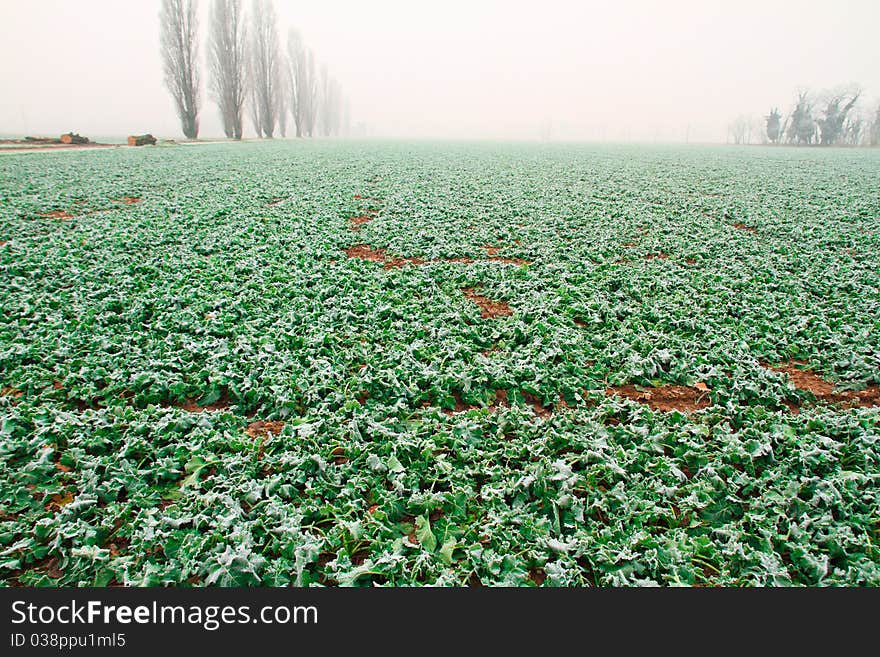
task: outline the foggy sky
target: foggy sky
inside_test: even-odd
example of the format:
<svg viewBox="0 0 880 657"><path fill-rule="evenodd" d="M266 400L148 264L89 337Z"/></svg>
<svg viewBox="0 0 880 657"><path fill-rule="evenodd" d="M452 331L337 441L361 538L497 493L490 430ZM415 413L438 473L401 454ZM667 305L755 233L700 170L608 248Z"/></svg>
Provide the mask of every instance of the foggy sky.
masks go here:
<svg viewBox="0 0 880 657"><path fill-rule="evenodd" d="M572 0L447 0L439 4L412 0L278 0L281 43L286 44L286 27L295 25L340 82L351 103L352 123L365 122L371 136L538 139L547 124L554 139L581 139L682 141L690 125L690 141L725 141L726 127L738 114L760 115L777 105L787 112L799 86L819 90L857 81L865 91L865 110L880 99L880 53L877 46L880 4L877 0L727 1L698 0L588 2ZM163 86L159 49L158 0L0 0L0 135L59 134L70 129L93 137L151 132L161 138L182 136L171 98ZM203 88L200 137L223 136L217 109ZM201 57L205 59L209 1L201 0ZM245 137L254 137L253 126L246 117ZM208 71L202 67L204 88Z"/></svg>

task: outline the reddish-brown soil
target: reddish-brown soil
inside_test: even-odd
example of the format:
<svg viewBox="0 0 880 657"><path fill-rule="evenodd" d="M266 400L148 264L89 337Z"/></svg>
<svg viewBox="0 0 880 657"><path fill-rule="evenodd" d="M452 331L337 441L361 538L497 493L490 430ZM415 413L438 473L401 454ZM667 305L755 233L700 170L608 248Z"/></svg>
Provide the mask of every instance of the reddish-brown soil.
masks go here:
<svg viewBox="0 0 880 657"><path fill-rule="evenodd" d="M577 317L573 319L573 321L577 327L583 328L587 327L588 324L582 319Z"/></svg>
<svg viewBox="0 0 880 657"><path fill-rule="evenodd" d="M368 223L372 221L373 217L365 215L350 217L349 220L350 224L349 229L355 232L359 231L361 225Z"/></svg>
<svg viewBox="0 0 880 657"><path fill-rule="evenodd" d="M692 265L696 264L697 260L693 258L687 258L686 257L685 262L688 265Z"/></svg>
<svg viewBox="0 0 880 657"><path fill-rule="evenodd" d="M552 407L544 405L539 397L527 392L523 392L523 397L526 403L532 407L536 415L543 418L547 418L551 416L553 411Z"/></svg>
<svg viewBox="0 0 880 657"><path fill-rule="evenodd" d="M190 398L181 403L174 403L173 405L191 413L201 413L205 411L212 411L225 410L231 405L231 401L226 394L223 394L220 399L213 403L203 406L198 405L196 402L197 397Z"/></svg>
<svg viewBox="0 0 880 657"><path fill-rule="evenodd" d="M279 204L286 199L282 198L284 197L275 197L270 201L269 201L267 205L271 206L275 206Z"/></svg>
<svg viewBox="0 0 880 657"><path fill-rule="evenodd" d="M123 196L123 197L117 199L113 199L117 202L120 202L126 204L135 204L141 202L142 199L138 197Z"/></svg>
<svg viewBox="0 0 880 657"><path fill-rule="evenodd" d="M755 227L749 226L741 222L733 223L733 227L747 232L756 233L757 229Z"/></svg>
<svg viewBox="0 0 880 657"><path fill-rule="evenodd" d="M775 371L787 374L793 385L798 389L810 392L818 398L826 398L834 394L834 385L826 381L810 370L802 369L797 365L806 365L801 361L792 361L776 367L769 368Z"/></svg>
<svg viewBox="0 0 880 657"><path fill-rule="evenodd" d="M462 400L459 391L453 391L452 396L455 404L453 409L444 409L444 414L451 415L464 412L472 409L479 408L479 406L467 404Z"/></svg>
<svg viewBox="0 0 880 657"><path fill-rule="evenodd" d="M285 421L263 421L261 420L250 423L245 430L244 433L252 438L264 438L270 435L279 435L285 426Z"/></svg>
<svg viewBox="0 0 880 657"><path fill-rule="evenodd" d="M644 260L663 259L668 259L669 255L665 253L661 252L660 253L644 255Z"/></svg>
<svg viewBox="0 0 880 657"><path fill-rule="evenodd" d="M345 250L346 255L350 258L355 258L375 262L384 263L388 257L383 249L374 249L364 244L357 244Z"/></svg>
<svg viewBox="0 0 880 657"><path fill-rule="evenodd" d="M7 240L0 240L0 247L5 246L8 242Z"/></svg>
<svg viewBox="0 0 880 657"><path fill-rule="evenodd" d="M546 574L543 568L538 567L534 567L529 570L528 579L532 581L536 586L542 586L546 578Z"/></svg>
<svg viewBox="0 0 880 657"><path fill-rule="evenodd" d="M74 215L66 211L62 210L57 210L39 215L43 218L47 218L60 219L64 220L74 218Z"/></svg>
<svg viewBox="0 0 880 657"><path fill-rule="evenodd" d="M443 412L448 415L452 415L471 410L482 408L481 406L472 404L465 403L458 392L454 391L452 394L455 404L454 409L444 409ZM508 406L508 391L504 389L499 389L495 391L495 400L486 408L490 411L495 413L499 408ZM423 406L427 407L431 406L430 402L424 402Z"/></svg>
<svg viewBox="0 0 880 657"><path fill-rule="evenodd" d="M708 388L704 390L694 387L671 385L666 385L647 389L643 391L637 390L634 385L629 384L621 386L606 388L606 396L619 395L650 406L653 410L691 412L708 407L711 403L708 393Z"/></svg>
<svg viewBox="0 0 880 657"><path fill-rule="evenodd" d="M627 242L623 243L623 246L626 247L631 248L637 246L637 243L632 241Z"/></svg>
<svg viewBox="0 0 880 657"><path fill-rule="evenodd" d="M349 458L345 455L345 451L343 447L340 446L335 448L331 452L331 454L334 458L334 464L340 465L348 462Z"/></svg>
<svg viewBox="0 0 880 657"><path fill-rule="evenodd" d="M4 386L0 391L0 397L9 396L16 398L21 397L24 393L16 388L9 386Z"/></svg>
<svg viewBox="0 0 880 657"><path fill-rule="evenodd" d="M499 389L495 391L495 399L491 405L489 406L490 410L494 411L500 408L508 405L508 391L504 389Z"/></svg>
<svg viewBox="0 0 880 657"><path fill-rule="evenodd" d="M45 509L50 511L53 510L59 510L73 501L74 497L73 491L65 491L65 492L52 495L49 502L45 505Z"/></svg>
<svg viewBox="0 0 880 657"><path fill-rule="evenodd" d="M447 258L440 260L426 260L416 257L396 257L388 255L384 249L377 249L364 244L358 244L345 249L347 257L366 260L383 264L384 269L402 267L408 265L421 265L441 262L471 264L479 261L472 258L466 257ZM520 266L531 264L530 262L522 259L493 256L479 262L495 262ZM349 229L357 233L359 226L373 220L370 216L350 217L352 224Z"/></svg>
<svg viewBox="0 0 880 657"><path fill-rule="evenodd" d="M414 258L387 258L383 266L384 269L389 269L407 266L408 265L420 265L425 264L425 261L419 258L412 257Z"/></svg>
<svg viewBox="0 0 880 657"><path fill-rule="evenodd" d="M530 262L519 258L504 257L498 255L503 246L495 246L486 244L482 247L486 252L489 257L486 260L493 262L497 262L505 264L513 264L519 266L526 264L531 264ZM459 259L462 261L474 262L471 259ZM515 242L519 245L519 240ZM456 260L446 260L449 261L458 261Z"/></svg>
<svg viewBox="0 0 880 657"><path fill-rule="evenodd" d="M345 250L346 255L350 258L356 258L366 260L383 264L383 268L388 269L406 266L407 265L419 265L424 264L424 260L417 258L397 258L388 255L384 249L376 249L364 244L357 244Z"/></svg>
<svg viewBox="0 0 880 657"><path fill-rule="evenodd" d="M488 261L501 263L506 264L512 264L517 266L528 265L532 262L521 259L497 256L488 258Z"/></svg>
<svg viewBox="0 0 880 657"><path fill-rule="evenodd" d="M512 310L506 302L494 300L477 293L474 288L462 288L465 297L479 306L481 310L481 317L485 319L490 319L505 316L509 316L513 314Z"/></svg>
<svg viewBox="0 0 880 657"><path fill-rule="evenodd" d="M825 380L809 369L802 369L807 363L803 361L793 360L775 367L765 363L763 365L774 371L786 374L794 387L810 393L816 397L818 401L833 404L837 404L845 408L880 406L880 386L873 384L860 391L836 391L833 383ZM786 399L785 404L793 413L797 413L798 404Z"/></svg>

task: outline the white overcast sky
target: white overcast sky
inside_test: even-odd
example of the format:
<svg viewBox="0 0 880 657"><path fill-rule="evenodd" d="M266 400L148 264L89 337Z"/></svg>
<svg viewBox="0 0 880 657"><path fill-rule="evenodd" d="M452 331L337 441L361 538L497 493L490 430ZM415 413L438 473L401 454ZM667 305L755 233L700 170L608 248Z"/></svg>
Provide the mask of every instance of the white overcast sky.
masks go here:
<svg viewBox="0 0 880 657"><path fill-rule="evenodd" d="M320 59L340 81L351 103L353 122L363 122L373 136L536 139L549 121L554 138L599 139L682 140L689 125L691 140L724 141L727 124L741 113L759 116L775 104L787 110L798 86L818 90L858 82L865 91L864 112L880 98L880 0L727 0L612 1L423 0L277 0L282 44L289 26L297 26ZM173 105L163 86L158 40L159 0L0 0L0 134L56 134L70 129L93 137L149 132L164 137L179 137L180 132ZM216 107L203 93L202 137L221 135ZM201 0L203 54L210 0Z"/></svg>

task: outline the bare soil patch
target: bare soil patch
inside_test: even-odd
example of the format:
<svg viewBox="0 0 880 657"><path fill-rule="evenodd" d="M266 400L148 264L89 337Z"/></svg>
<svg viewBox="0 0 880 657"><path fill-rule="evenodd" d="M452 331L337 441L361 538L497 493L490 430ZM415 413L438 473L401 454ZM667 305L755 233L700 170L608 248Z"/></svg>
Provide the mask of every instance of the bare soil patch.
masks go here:
<svg viewBox="0 0 880 657"><path fill-rule="evenodd" d="M669 255L663 252L660 252L655 254L649 254L644 256L644 260L662 259L664 260L669 258Z"/></svg>
<svg viewBox="0 0 880 657"><path fill-rule="evenodd" d="M189 398L184 403L174 403L173 405L186 411L192 413L201 413L207 411L213 411L224 410L231 406L231 400L225 392L220 399L213 403L202 406L198 405L196 401L198 397Z"/></svg>
<svg viewBox="0 0 880 657"><path fill-rule="evenodd" d="M741 222L737 222L733 224L733 227L744 231L753 233L757 233L757 228L747 225Z"/></svg>
<svg viewBox="0 0 880 657"><path fill-rule="evenodd" d="M763 362L764 366L773 371L786 374L794 387L812 394L821 402L840 405L845 408L861 407L865 408L880 406L880 386L875 384L869 385L864 389L856 391L851 390L837 391L834 384L824 379L810 369L803 369L808 364L804 361L793 360L777 366L772 366ZM787 399L784 404L795 414L799 411L799 404Z"/></svg>
<svg viewBox="0 0 880 657"><path fill-rule="evenodd" d="M470 410L482 408L481 406L474 404L468 404L463 401L458 390L451 393L455 403L454 409L444 409L443 412L448 415L452 415ZM508 406L508 391L504 389L499 389L495 391L495 398L491 404L486 407L490 412L496 412L499 408ZM427 407L431 405L428 401L422 405Z"/></svg>
<svg viewBox="0 0 880 657"><path fill-rule="evenodd" d="M388 257L383 249L375 249L364 244L357 244L345 250L346 255L350 258L354 258L371 261L372 262L384 263Z"/></svg>
<svg viewBox="0 0 880 657"><path fill-rule="evenodd" d="M351 217L348 219L350 224L349 229L354 232L359 231L361 226L372 221L373 217L366 215L359 216Z"/></svg>
<svg viewBox="0 0 880 657"><path fill-rule="evenodd" d="M486 252L488 256L487 261L497 262L505 264L513 264L519 266L526 264L531 264L530 262L519 258L505 257L498 255L503 247L505 245L495 246L487 244L482 247ZM517 241L514 243L518 244L521 242Z"/></svg>
<svg viewBox="0 0 880 657"><path fill-rule="evenodd" d="M510 316L514 313L507 303L503 301L493 300L477 293L474 288L462 288L465 297L479 306L481 311L481 317L485 319L490 319L505 316Z"/></svg>
<svg viewBox="0 0 880 657"><path fill-rule="evenodd" d="M834 385L823 379L812 371L798 366L805 366L807 363L803 361L789 361L789 362L775 367L769 366L773 371L787 374L793 385L797 388L811 393L818 398L826 398L834 394Z"/></svg>
<svg viewBox="0 0 880 657"><path fill-rule="evenodd" d="M526 403L532 407L536 415L543 418L549 418L553 412L553 408L550 406L545 406L540 398L528 392L523 392L523 397Z"/></svg>
<svg viewBox="0 0 880 657"><path fill-rule="evenodd" d="M383 266L384 269L389 269L407 266L408 265L420 265L425 264L425 261L419 258L414 257L412 258L387 258Z"/></svg>
<svg viewBox="0 0 880 657"><path fill-rule="evenodd" d="M130 204L128 205L139 203L142 199L139 197L134 197L124 196L117 199L113 199L117 202L120 202L126 204Z"/></svg>
<svg viewBox="0 0 880 657"><path fill-rule="evenodd" d="M50 212L44 213L40 215L41 218L45 218L60 219L65 220L74 218L74 215L66 211L62 210L56 210Z"/></svg>
<svg viewBox="0 0 880 657"><path fill-rule="evenodd" d="M532 567L529 571L528 575L528 579L534 583L538 587L542 586L546 578L546 574L543 568L539 567Z"/></svg>
<svg viewBox="0 0 880 657"><path fill-rule="evenodd" d="M426 260L416 257L397 257L389 255L384 249L377 249L365 244L358 244L345 249L346 255L350 258L356 258L381 263L385 269L401 267L408 265L422 265L441 262L469 264L477 262L496 262L504 264L510 264L518 266L531 264L530 262L522 259L497 256L491 257L481 260L465 257L448 258L440 260ZM357 232L362 224L368 223L373 218L368 216L350 218L350 230Z"/></svg>
<svg viewBox="0 0 880 657"><path fill-rule="evenodd" d="M384 249L376 249L364 244L359 244L345 249L346 255L350 258L356 258L366 260L383 264L383 268L388 269L406 266L407 265L419 265L424 264L424 260L417 258L400 258L389 256Z"/></svg>
<svg viewBox="0 0 880 657"><path fill-rule="evenodd" d="M488 261L501 263L506 264L510 264L518 266L528 265L532 262L517 258L504 257L498 256L488 258Z"/></svg>
<svg viewBox="0 0 880 657"><path fill-rule="evenodd" d="M279 436L285 425L285 421L266 421L260 420L250 423L243 432L250 437L256 439L267 438L270 434Z"/></svg>
<svg viewBox="0 0 880 657"><path fill-rule="evenodd" d="M642 390L638 390L634 385L629 384L621 386L606 388L606 396L619 395L647 405L653 409L666 412L675 410L687 413L705 408L711 405L707 386L705 390L701 388L675 385L666 385Z"/></svg>
<svg viewBox="0 0 880 657"><path fill-rule="evenodd" d="M687 265L693 265L697 263L697 260L693 258L687 258L686 257L685 262Z"/></svg>
<svg viewBox="0 0 880 657"><path fill-rule="evenodd" d="M443 412L448 415L452 415L474 409L479 408L479 406L465 403L462 399L460 393L457 391L453 391L452 396L454 400L454 409L444 409Z"/></svg>

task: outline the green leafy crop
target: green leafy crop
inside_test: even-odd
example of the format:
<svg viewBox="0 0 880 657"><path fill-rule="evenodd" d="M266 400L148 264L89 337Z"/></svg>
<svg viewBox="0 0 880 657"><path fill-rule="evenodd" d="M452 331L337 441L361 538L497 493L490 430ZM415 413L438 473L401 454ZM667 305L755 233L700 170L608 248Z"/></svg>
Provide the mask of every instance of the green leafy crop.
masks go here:
<svg viewBox="0 0 880 657"><path fill-rule="evenodd" d="M793 362L862 399L880 382L880 153L868 150L751 149L324 141L261 143L1 156L0 174L0 582L14 586L159 585L547 585L880 585L880 411L874 404L829 404L770 366ZM701 391L699 408L663 411L642 402L665 386ZM643 400L613 393L629 385Z"/></svg>

